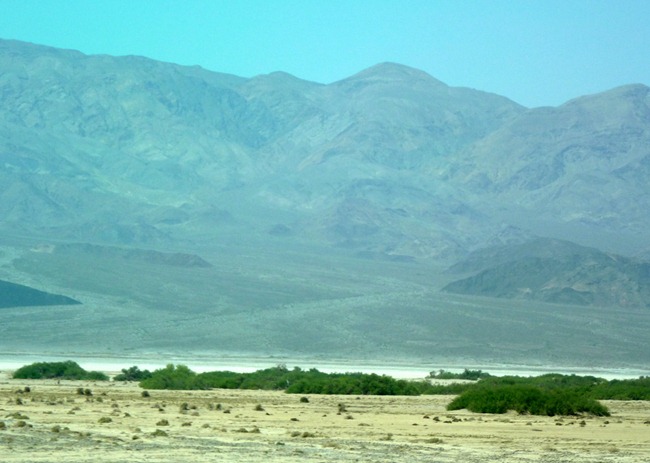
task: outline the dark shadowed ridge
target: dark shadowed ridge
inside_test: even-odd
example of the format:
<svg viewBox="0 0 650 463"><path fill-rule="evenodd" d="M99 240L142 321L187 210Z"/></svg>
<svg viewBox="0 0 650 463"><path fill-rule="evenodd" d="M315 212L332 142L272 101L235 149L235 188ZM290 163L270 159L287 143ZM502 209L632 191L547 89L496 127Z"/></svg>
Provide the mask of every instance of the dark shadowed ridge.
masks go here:
<svg viewBox="0 0 650 463"><path fill-rule="evenodd" d="M0 308L22 307L33 306L43 306L72 305L81 304L81 302L65 296L59 295L37 290L30 287L0 280Z"/></svg>

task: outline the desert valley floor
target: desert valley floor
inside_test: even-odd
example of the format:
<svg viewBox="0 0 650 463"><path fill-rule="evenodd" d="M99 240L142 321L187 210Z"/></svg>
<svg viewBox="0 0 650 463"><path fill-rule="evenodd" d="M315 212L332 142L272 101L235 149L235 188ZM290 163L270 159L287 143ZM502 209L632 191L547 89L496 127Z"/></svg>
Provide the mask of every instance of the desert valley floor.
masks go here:
<svg viewBox="0 0 650 463"><path fill-rule="evenodd" d="M376 396L296 396L281 392L222 390L198 391L150 391L150 397L142 397L143 390L133 383L39 380L13 380L8 371L0 374L0 454L3 462L148 462L331 462L340 461L387 462L647 462L650 455L650 402L606 402L612 417L549 417L477 414L465 411L448 412L445 408L451 396L386 397Z"/></svg>

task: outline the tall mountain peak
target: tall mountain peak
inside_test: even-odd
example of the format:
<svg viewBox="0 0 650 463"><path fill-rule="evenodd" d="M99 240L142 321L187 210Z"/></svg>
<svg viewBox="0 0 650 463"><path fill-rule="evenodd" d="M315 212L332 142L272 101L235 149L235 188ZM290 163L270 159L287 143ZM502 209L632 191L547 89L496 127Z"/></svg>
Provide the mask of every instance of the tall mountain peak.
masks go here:
<svg viewBox="0 0 650 463"><path fill-rule="evenodd" d="M630 108L638 108L642 105L650 109L650 87L642 84L628 84L611 89L603 92L581 96L570 100L565 103L558 108L588 108L594 111L600 111L604 117L612 110L611 105L620 108L626 107Z"/></svg>
<svg viewBox="0 0 650 463"><path fill-rule="evenodd" d="M448 88L448 86L425 72L408 66L390 62L385 62L370 67L355 74L347 78L334 83L334 86L359 88L360 85L367 86L378 86L381 88L392 86L424 87L429 88L434 87L440 90Z"/></svg>

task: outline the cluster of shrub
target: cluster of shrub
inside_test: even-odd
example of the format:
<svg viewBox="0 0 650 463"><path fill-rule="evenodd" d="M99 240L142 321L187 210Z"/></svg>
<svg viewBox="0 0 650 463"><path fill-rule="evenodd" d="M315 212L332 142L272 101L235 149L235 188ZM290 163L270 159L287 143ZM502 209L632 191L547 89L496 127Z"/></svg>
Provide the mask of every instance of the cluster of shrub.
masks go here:
<svg viewBox="0 0 650 463"><path fill-rule="evenodd" d="M208 389L212 388L282 390L288 393L307 394L396 395L450 394L458 396L447 406L451 410L466 408L471 411L486 413L505 413L510 409L523 414L546 415L573 415L586 413L598 416L609 416L609 411L597 400L650 400L650 377L635 379L609 381L591 376L551 374L534 377L494 377L480 371L467 370L463 373L454 375L452 379L466 379L470 376L482 378L478 381L440 385L434 385L427 381L415 381L399 380L384 375L356 373L324 373L315 369L303 370L297 367L291 370L283 366L279 366L250 373L219 371L196 374L184 365L169 365L153 372L150 378L141 381L140 385L147 389Z"/></svg>
<svg viewBox="0 0 650 463"><path fill-rule="evenodd" d="M650 400L650 377L641 377L637 379L617 380L608 380L591 376L584 376L553 374L548 374L535 377L520 377L512 376L487 378L478 382L459 395L449 404L448 409L453 410L464 408L474 412L491 413L504 413L509 410L536 415L574 415L586 413L598 416L609 416L608 410L598 400Z"/></svg>
<svg viewBox="0 0 650 463"><path fill-rule="evenodd" d="M38 362L21 367L13 373L13 378L24 379L59 379L82 380L95 380L102 381L110 379L106 374L96 371L87 371L81 367L74 361L65 361L63 362Z"/></svg>
<svg viewBox="0 0 650 463"><path fill-rule="evenodd" d="M400 380L384 375L357 373L324 373L315 369L303 370L298 367L290 369L283 365L247 373L220 371L196 373L184 365L170 365L152 372L133 367L124 370L113 379L117 381L138 381L143 389L162 389L183 390L223 388L234 389L283 390L288 393L305 394L394 395L448 394L457 396L448 406L449 410L464 409L484 413L504 413L511 410L524 414L545 415L573 415L585 413L606 417L610 412L597 400L650 400L650 377L624 380L607 380L591 376L551 374L534 377L519 377L515 376L495 377L477 370L467 370L459 374L448 374L442 371L433 377L439 378L445 376L449 379L479 379L469 382L435 385L428 381L414 381ZM107 380L107 376L99 372L87 372L74 362L37 363L23 367L14 373L14 378L49 378Z"/></svg>
<svg viewBox="0 0 650 463"><path fill-rule="evenodd" d="M282 365L249 373L238 373L226 371L216 371L197 374L184 365L170 365L164 368L154 371L151 377L140 381L141 388L150 389L209 389L214 388L235 389L283 390L288 393L305 394L339 394L362 395L418 395L424 393L426 383L398 380L385 375L354 373L324 373L315 369L303 370L298 367L289 369Z"/></svg>
<svg viewBox="0 0 650 463"><path fill-rule="evenodd" d="M580 384L566 383L561 385L562 381L554 384L553 378L527 378L505 377L481 381L458 396L447 406L449 410L467 409L474 412L498 414L513 410L521 414L544 415L552 416L557 415L574 415L586 413L598 416L609 416L608 409L589 394L589 388Z"/></svg>

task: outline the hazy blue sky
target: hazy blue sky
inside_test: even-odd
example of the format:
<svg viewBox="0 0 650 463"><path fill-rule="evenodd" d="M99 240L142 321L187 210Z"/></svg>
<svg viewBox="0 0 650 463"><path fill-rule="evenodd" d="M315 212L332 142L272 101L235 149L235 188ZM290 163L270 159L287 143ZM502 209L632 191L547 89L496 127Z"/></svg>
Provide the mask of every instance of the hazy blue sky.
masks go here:
<svg viewBox="0 0 650 463"><path fill-rule="evenodd" d="M455 1L429 0L139 0L0 0L0 38L21 40L81 51L88 54L142 55L159 60L191 65L198 64L208 69L246 77L281 70L307 80L328 83L344 78L379 62L391 61L419 68L452 86L465 86L501 94L527 106L557 105L576 96L597 92L628 83L650 84L650 0L513 0Z"/></svg>

